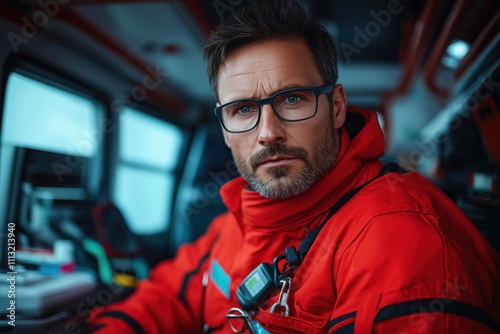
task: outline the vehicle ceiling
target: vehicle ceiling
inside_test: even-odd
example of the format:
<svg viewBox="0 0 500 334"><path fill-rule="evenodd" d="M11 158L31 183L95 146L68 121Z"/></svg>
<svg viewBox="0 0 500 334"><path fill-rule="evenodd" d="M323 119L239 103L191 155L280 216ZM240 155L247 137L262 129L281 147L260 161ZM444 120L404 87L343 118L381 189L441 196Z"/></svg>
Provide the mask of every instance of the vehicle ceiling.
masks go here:
<svg viewBox="0 0 500 334"><path fill-rule="evenodd" d="M208 103L213 103L213 96L206 79L205 66L201 52L206 36L210 34L210 30L237 7L245 4L244 0L152 1L73 1L75 11L97 26L146 63L159 64L169 73L170 80L189 98L196 98ZM349 93L375 96L380 95L380 90L391 88L395 85L399 72L398 60L399 46L406 21L415 19L420 8L416 8L420 2L408 2L400 13L391 16L389 24L356 53L349 55L340 53L341 77ZM340 44L344 42L354 46L355 28L364 29L367 23L374 20L370 11L387 10L387 0L325 1L311 0L302 2L312 15L322 20Z"/></svg>
<svg viewBox="0 0 500 334"><path fill-rule="evenodd" d="M212 106L214 102L206 75L202 49L206 37L222 18L229 16L236 7L243 6L247 0L195 0L173 1L106 0L60 0L61 6L45 29L62 39L71 34L81 43L82 52L89 52L85 48L99 49L103 53L109 53L108 66L121 66L116 70L133 81L137 71L146 66L160 66L167 74L170 85L164 85L165 93L173 98L188 101L196 100L207 106ZM399 55L404 29L417 17L423 3L419 1L397 2L398 13L390 16L388 24L362 45L355 43L357 29L364 30L367 23L374 20L373 12L387 11L390 1L382 0L322 1L316 0L305 0L300 3L314 16L320 19L336 39L338 44L345 43L356 48L355 52L346 52L352 49L339 50L340 70L340 82L344 84L351 101L374 106L384 91L395 87L400 74ZM33 0L10 1L17 8L26 13L37 10L38 3ZM112 61L119 57L123 62Z"/></svg>
<svg viewBox="0 0 500 334"><path fill-rule="evenodd" d="M213 27L239 7L252 0L181 0L177 1L157 0L7 0L0 5L5 17L18 24L21 16L31 18L40 10L48 12L52 18L40 30L51 39L64 45L70 45L85 57L95 59L104 71L112 72L123 81L129 83L129 89L140 84L146 74L156 71L166 79L148 95L148 101L165 115L175 116L179 121L195 123L215 120L211 111L215 102L208 81L202 51L203 46ZM383 104L388 95L401 87L406 72L420 70L430 54L448 15L458 2L447 0L441 2L401 0L361 0L339 1L298 0L310 14L321 20L337 41L339 56L339 82L345 86L349 104L384 110ZM419 130L443 107L445 103L430 105L420 102L412 112L405 112L404 118L396 118L386 113L387 119L405 132L401 136L395 131L393 141L412 141ZM478 2L461 0L463 29L459 33L471 42L494 12L498 12L498 2L486 0ZM435 12L435 27L431 29L422 47L416 50L413 38L428 27L421 25L420 16L428 8ZM419 51L421 64L407 65L408 54ZM414 122L399 126L411 118L420 118L420 122ZM43 9L41 3L58 5L50 9ZM426 101L426 95L420 95L417 99Z"/></svg>

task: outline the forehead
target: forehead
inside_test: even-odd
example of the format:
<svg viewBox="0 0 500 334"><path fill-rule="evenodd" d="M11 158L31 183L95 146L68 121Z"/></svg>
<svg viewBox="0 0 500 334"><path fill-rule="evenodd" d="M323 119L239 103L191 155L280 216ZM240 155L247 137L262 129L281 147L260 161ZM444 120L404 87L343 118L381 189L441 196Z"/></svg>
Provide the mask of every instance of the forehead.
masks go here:
<svg viewBox="0 0 500 334"><path fill-rule="evenodd" d="M322 77L312 54L303 40L299 39L292 39L288 40L268 40L240 47L229 54L219 72L219 79L218 94L221 103L247 97L260 98L269 96L280 90L292 87L309 86L315 86L323 83Z"/></svg>

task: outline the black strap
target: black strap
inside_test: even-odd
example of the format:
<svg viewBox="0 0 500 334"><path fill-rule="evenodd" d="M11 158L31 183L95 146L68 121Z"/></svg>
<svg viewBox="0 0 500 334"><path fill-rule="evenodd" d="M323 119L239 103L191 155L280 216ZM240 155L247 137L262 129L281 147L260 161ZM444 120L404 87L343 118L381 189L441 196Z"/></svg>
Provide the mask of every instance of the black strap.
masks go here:
<svg viewBox="0 0 500 334"><path fill-rule="evenodd" d="M375 319L375 322L382 321L398 317L419 313L435 312L440 313L442 312L456 315L468 318L481 323L499 332L500 332L500 325L484 310L468 303L456 300L448 299L437 299L425 299L409 301L394 305L386 306L379 311Z"/></svg>
<svg viewBox="0 0 500 334"><path fill-rule="evenodd" d="M448 299L435 298L433 299L427 299L413 300L387 306L379 310L374 321L375 323L404 316L410 316L415 314L428 313L442 313L451 314L471 319L500 332L500 325L485 311L473 305L460 301ZM340 316L330 321L328 328L329 330L339 323L348 319L353 319L353 322L348 323L332 332L336 334L342 334L353 333L356 314L358 312L352 312L348 314Z"/></svg>
<svg viewBox="0 0 500 334"><path fill-rule="evenodd" d="M287 261L290 266L300 264L316 239L319 233L324 226L334 214L340 210L347 202L366 186L378 178L384 175L393 172L403 173L407 172L398 165L399 164L393 163L389 163L382 168L378 175L374 178L366 182L360 186L351 190L338 201L331 209L322 223L318 226L299 244L298 251L298 255L297 260L293 261L288 261L291 259L287 256ZM291 248L291 247L287 249L289 253ZM294 262L296 263L289 263Z"/></svg>
<svg viewBox="0 0 500 334"><path fill-rule="evenodd" d="M98 319L108 317L120 319L126 323L136 334L145 334L145 332L142 328L138 321L133 318L129 315L123 312L119 311L110 311L101 314L97 317ZM96 331L96 328L92 329Z"/></svg>

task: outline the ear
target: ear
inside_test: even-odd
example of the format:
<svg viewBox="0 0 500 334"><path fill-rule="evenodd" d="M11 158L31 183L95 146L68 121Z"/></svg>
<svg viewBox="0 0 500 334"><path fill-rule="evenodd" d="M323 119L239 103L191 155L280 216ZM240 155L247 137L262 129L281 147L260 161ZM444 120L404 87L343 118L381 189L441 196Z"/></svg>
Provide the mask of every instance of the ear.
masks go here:
<svg viewBox="0 0 500 334"><path fill-rule="evenodd" d="M332 96L333 114L334 129L338 129L342 127L345 121L346 116L347 104L347 100L343 86L339 84L334 87Z"/></svg>

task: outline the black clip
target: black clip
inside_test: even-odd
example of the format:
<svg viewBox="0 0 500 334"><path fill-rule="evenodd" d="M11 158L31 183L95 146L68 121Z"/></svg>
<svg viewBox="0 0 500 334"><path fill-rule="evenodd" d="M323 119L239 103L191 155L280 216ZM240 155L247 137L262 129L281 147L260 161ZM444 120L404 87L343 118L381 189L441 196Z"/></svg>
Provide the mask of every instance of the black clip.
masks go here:
<svg viewBox="0 0 500 334"><path fill-rule="evenodd" d="M297 250L294 246L290 246L285 249L285 258L287 262L290 267L299 265L301 263L301 259L299 254Z"/></svg>

